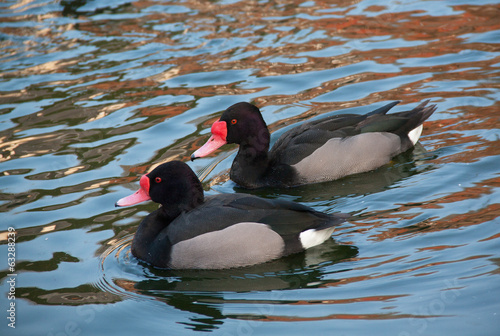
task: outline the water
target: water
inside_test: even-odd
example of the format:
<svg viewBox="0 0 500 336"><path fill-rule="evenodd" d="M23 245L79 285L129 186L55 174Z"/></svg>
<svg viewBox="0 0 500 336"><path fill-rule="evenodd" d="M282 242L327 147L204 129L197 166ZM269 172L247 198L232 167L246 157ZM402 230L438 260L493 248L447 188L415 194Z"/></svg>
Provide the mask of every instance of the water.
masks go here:
<svg viewBox="0 0 500 336"><path fill-rule="evenodd" d="M190 1L28 1L4 1L0 5L0 240L1 298L0 331L2 335L79 335L198 334L209 331L215 335L303 335L309 331L319 335L498 335L500 331L500 151L500 5L495 0L415 1ZM345 112L365 113L393 100L402 101L393 111L405 110L428 98L439 108L426 124L420 146L375 171L324 184L283 190L265 189L254 192L263 197L291 199L325 212L349 212L355 218L335 231L331 240L304 253L250 268L219 271L170 271L151 268L130 256L130 243L139 221L157 206L152 203L117 209L113 203L138 188L138 177L159 163L174 159L188 161L190 154L207 140L210 126L227 106L239 101L250 101L260 106L274 138L292 124L311 118ZM228 180L228 171L236 150L229 145L212 156L188 164L203 178L206 194L244 192ZM16 249L11 271L8 266L9 248ZM15 236L15 247L7 241ZM14 315L7 311L15 303Z"/></svg>

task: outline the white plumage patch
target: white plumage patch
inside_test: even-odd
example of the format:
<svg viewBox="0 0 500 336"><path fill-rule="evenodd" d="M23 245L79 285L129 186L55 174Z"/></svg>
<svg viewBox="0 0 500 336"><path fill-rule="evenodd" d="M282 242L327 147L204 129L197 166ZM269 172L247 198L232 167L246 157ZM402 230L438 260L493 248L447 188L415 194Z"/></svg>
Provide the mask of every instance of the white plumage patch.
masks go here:
<svg viewBox="0 0 500 336"><path fill-rule="evenodd" d="M414 145L417 143L421 135L423 129L423 125L420 125L408 133L408 136L410 140L413 144Z"/></svg>
<svg viewBox="0 0 500 336"><path fill-rule="evenodd" d="M307 249L320 244L329 238L335 229L334 227L321 230L310 229L300 233L299 239L304 249Z"/></svg>

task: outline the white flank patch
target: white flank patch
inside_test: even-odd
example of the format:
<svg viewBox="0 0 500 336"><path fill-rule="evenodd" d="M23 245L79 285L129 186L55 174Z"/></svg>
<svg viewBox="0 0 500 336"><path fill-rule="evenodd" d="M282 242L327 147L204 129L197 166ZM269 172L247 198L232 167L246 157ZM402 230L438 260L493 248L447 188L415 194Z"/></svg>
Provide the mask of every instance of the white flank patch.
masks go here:
<svg viewBox="0 0 500 336"><path fill-rule="evenodd" d="M321 230L310 229L300 233L299 239L304 249L307 249L320 244L329 238L335 229L334 227Z"/></svg>
<svg viewBox="0 0 500 336"><path fill-rule="evenodd" d="M417 143L421 135L423 129L423 125L420 125L408 133L408 136L410 140L413 144L414 145Z"/></svg>

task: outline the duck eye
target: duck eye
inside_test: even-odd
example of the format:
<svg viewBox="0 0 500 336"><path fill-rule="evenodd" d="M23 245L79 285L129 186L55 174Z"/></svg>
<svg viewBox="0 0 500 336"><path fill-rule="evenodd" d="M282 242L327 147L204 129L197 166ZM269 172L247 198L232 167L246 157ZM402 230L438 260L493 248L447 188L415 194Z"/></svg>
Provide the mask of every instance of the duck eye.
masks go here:
<svg viewBox="0 0 500 336"><path fill-rule="evenodd" d="M162 179L160 178L162 177L156 177L155 180L156 183L160 183Z"/></svg>
<svg viewBox="0 0 500 336"><path fill-rule="evenodd" d="M237 123L237 119L232 119L231 121L231 125L232 123L233 125Z"/></svg>

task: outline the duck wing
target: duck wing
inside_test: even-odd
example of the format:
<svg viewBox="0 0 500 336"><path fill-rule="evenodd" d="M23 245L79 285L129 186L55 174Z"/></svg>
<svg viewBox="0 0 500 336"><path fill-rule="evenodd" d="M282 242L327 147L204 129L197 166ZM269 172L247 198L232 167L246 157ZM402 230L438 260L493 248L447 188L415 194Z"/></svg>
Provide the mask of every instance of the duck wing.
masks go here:
<svg viewBox="0 0 500 336"><path fill-rule="evenodd" d="M295 169L303 169L303 173L312 176L313 172L308 170L316 170L319 161L336 165L339 160L345 162L344 166L340 165L337 171L327 171L317 174L326 175L324 179L332 179L353 173L370 170L388 162L390 158L411 148L417 141L421 131L420 125L436 110L436 105L425 106L430 101L426 101L409 111L387 114L390 109L399 102L393 102L364 115L350 114L339 115L306 123L292 129L282 135L271 149L269 157L273 166L286 165L293 166L302 163ZM413 139L409 139L409 133L417 128L419 132ZM357 165L360 159L363 163L359 168L351 167Z"/></svg>
<svg viewBox="0 0 500 336"><path fill-rule="evenodd" d="M319 230L335 226L345 221L348 215L342 214L326 214L300 204L284 200L260 198L256 196L243 194L225 194L208 197L203 205L187 213L184 213L171 223L168 228L168 236L172 245L185 240L210 232L222 230L238 223L256 223L265 224L284 238L298 236L302 232L309 229Z"/></svg>
<svg viewBox="0 0 500 336"><path fill-rule="evenodd" d="M429 118L436 109L436 105L427 106L429 100L426 100L410 111L399 112L387 115L388 114L375 114L371 113L367 114L365 119L358 124L356 128L359 130L359 133L379 132L390 132L402 136L406 136L410 131L423 124L424 121Z"/></svg>
<svg viewBox="0 0 500 336"><path fill-rule="evenodd" d="M270 152L271 161L276 164L282 164L293 165L310 155L317 149L333 138L344 138L362 133L363 129L358 126L368 119L376 119L384 115L399 102L392 102L365 115L351 114L343 114L304 123L284 133L275 143ZM372 122L366 125L371 126Z"/></svg>

